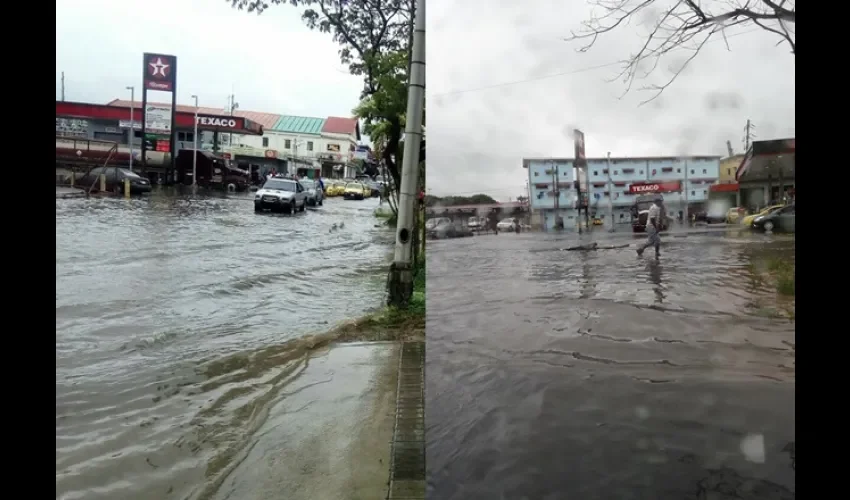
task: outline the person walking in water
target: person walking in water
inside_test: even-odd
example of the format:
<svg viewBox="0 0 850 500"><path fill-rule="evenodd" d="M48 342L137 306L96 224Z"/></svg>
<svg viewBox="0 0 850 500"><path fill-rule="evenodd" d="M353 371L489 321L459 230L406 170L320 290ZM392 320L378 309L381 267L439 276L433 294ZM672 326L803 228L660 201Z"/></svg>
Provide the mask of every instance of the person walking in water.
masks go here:
<svg viewBox="0 0 850 500"><path fill-rule="evenodd" d="M667 217L663 206L663 196L657 195L653 201L653 203L649 209L647 216L646 231L648 234L648 240L636 249L638 256L642 256L645 249L654 245L656 258L660 257L660 242L661 244L660 233L663 222L663 217Z"/></svg>

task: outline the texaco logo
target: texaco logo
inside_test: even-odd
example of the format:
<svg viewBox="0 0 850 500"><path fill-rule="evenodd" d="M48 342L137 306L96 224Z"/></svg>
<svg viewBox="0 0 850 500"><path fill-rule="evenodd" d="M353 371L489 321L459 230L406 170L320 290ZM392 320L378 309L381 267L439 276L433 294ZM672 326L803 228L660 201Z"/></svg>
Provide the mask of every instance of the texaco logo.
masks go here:
<svg viewBox="0 0 850 500"><path fill-rule="evenodd" d="M167 64L168 60L164 62L160 56L155 59L151 59L148 63L148 71L150 76L154 78L161 79L166 79L170 73L170 69L171 65Z"/></svg>

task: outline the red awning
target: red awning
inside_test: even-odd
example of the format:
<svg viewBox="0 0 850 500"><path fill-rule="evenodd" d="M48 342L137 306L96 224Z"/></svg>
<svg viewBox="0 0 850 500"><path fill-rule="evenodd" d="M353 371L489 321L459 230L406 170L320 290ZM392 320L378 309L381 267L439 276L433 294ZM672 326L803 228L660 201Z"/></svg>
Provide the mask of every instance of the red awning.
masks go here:
<svg viewBox="0 0 850 500"><path fill-rule="evenodd" d="M709 187L709 192L720 193L725 193L736 192L740 189L738 183L727 183L725 184L716 184Z"/></svg>

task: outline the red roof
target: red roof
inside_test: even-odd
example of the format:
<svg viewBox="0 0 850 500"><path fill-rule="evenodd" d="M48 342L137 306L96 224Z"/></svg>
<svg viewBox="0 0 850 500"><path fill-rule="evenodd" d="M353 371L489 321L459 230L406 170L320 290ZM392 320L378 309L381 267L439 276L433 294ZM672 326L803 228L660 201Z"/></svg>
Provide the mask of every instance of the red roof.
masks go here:
<svg viewBox="0 0 850 500"><path fill-rule="evenodd" d="M232 113L236 116L243 117L260 124L265 128L273 128L277 121L280 119L281 115L261 112L245 111L237 109ZM222 108L198 107L198 113L224 116L230 114ZM110 106L129 108L132 102L126 100L116 99L106 104ZM194 106L181 105L177 104L177 112L193 113L196 111ZM141 109L141 101L135 101L135 108ZM161 105L170 105L170 103L155 103L151 102L150 104Z"/></svg>
<svg viewBox="0 0 850 500"><path fill-rule="evenodd" d="M329 117L326 120L321 132L331 134L342 134L347 135L354 134L358 140L360 139L359 126L359 121L355 118Z"/></svg>

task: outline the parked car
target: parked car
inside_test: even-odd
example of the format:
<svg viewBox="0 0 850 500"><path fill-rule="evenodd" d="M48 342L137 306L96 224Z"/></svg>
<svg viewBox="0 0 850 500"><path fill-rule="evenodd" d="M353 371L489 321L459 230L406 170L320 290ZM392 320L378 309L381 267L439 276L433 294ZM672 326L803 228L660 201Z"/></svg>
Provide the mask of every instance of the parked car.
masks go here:
<svg viewBox="0 0 850 500"><path fill-rule="evenodd" d="M755 230L759 230L767 232L780 232L795 233L795 204L792 203L764 215L758 216L753 220L751 227Z"/></svg>
<svg viewBox="0 0 850 500"><path fill-rule="evenodd" d="M302 179L300 182L306 191L307 195L307 204L310 206L323 206L324 194L323 189L320 189L318 183L310 179Z"/></svg>
<svg viewBox="0 0 850 500"><path fill-rule="evenodd" d="M726 216L726 224L737 224L741 219L747 215L747 210L743 207L732 207L727 211Z"/></svg>
<svg viewBox="0 0 850 500"><path fill-rule="evenodd" d="M512 217L503 219L497 223L497 230L502 231L513 232L515 229L516 219Z"/></svg>
<svg viewBox="0 0 850 500"><path fill-rule="evenodd" d="M131 194L136 194L147 193L151 191L151 186L150 181L127 169L118 167L95 167L87 173L75 178L76 184L84 189L88 189L93 186L92 191L100 191L100 183L99 178L101 174L105 175L105 183L106 191L109 192L119 190L122 194L124 190L124 180L129 178Z"/></svg>
<svg viewBox="0 0 850 500"><path fill-rule="evenodd" d="M365 187L361 183L357 182L351 182L346 185L343 193L344 199L350 199L363 200L365 197Z"/></svg>
<svg viewBox="0 0 850 500"><path fill-rule="evenodd" d="M472 231L478 231L484 229L486 226L486 219L482 217L474 216L469 219L467 223L467 227Z"/></svg>
<svg viewBox="0 0 850 500"><path fill-rule="evenodd" d="M265 182L261 188L255 193L254 204L255 212L259 212L265 209L273 211L281 211L285 213L293 213L297 211L304 211L307 204L307 195L306 190L301 183L293 179L274 177Z"/></svg>
<svg viewBox="0 0 850 500"><path fill-rule="evenodd" d="M746 216L741 220L741 224L747 227L751 227L754 220L758 217L767 215L777 210L781 209L785 205L772 205L774 206L769 206L754 214Z"/></svg>
<svg viewBox="0 0 850 500"><path fill-rule="evenodd" d="M339 182L340 181L335 181L326 186L325 193L326 196L331 197L342 196L344 192L345 187L345 183Z"/></svg>
<svg viewBox="0 0 850 500"><path fill-rule="evenodd" d="M460 222L455 222L448 218L442 217L441 218L431 219L426 222L426 237L433 239L455 238L459 237L472 236L472 231L465 227Z"/></svg>

